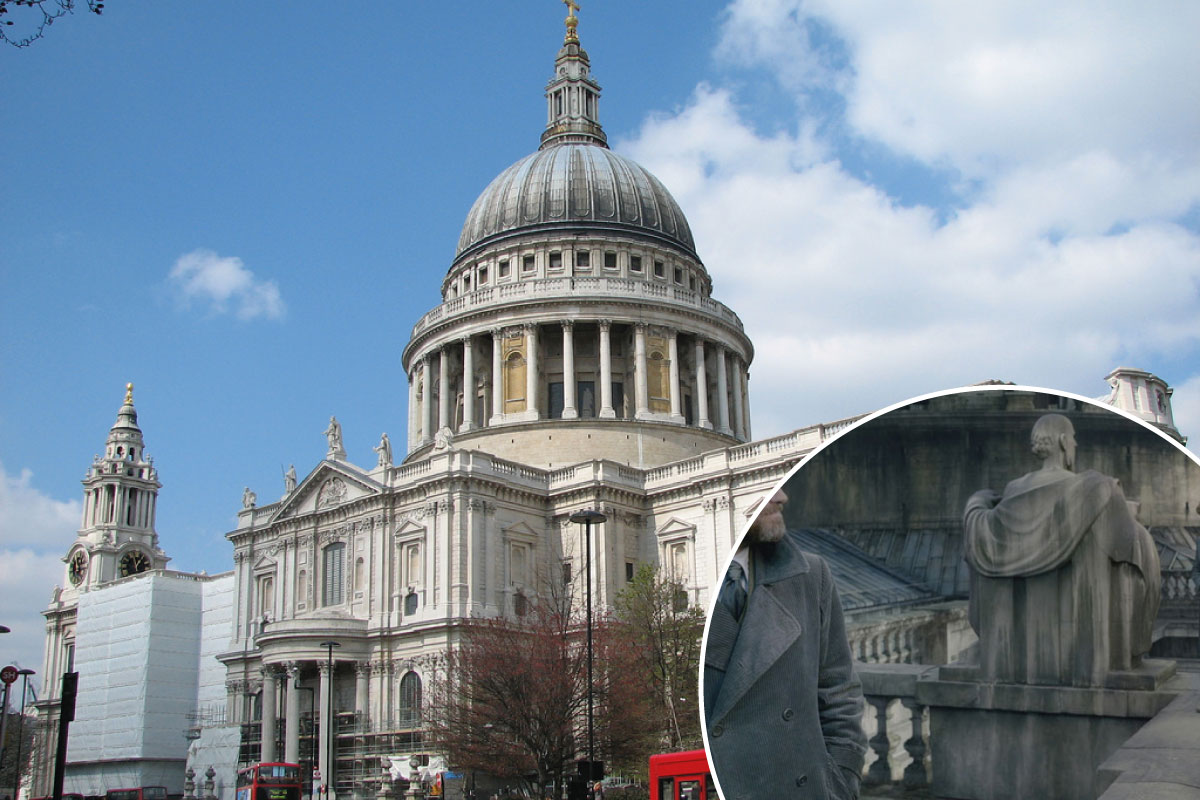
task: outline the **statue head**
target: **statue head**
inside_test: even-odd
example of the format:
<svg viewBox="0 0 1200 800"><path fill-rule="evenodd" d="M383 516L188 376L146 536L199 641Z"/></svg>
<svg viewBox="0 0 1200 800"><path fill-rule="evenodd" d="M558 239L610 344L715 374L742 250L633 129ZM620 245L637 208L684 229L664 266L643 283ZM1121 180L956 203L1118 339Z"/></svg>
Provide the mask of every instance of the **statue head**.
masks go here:
<svg viewBox="0 0 1200 800"><path fill-rule="evenodd" d="M1073 426L1068 418L1060 414L1048 414L1039 418L1035 423L1031 432L1031 448L1034 455L1046 462L1048 466L1059 466L1069 470L1073 469L1075 461L1076 445Z"/></svg>
<svg viewBox="0 0 1200 800"><path fill-rule="evenodd" d="M780 541L786 533L787 529L786 522L783 516L783 509L788 499L786 494L781 488L765 503L752 523L746 537L747 542L751 544L760 543L771 543Z"/></svg>

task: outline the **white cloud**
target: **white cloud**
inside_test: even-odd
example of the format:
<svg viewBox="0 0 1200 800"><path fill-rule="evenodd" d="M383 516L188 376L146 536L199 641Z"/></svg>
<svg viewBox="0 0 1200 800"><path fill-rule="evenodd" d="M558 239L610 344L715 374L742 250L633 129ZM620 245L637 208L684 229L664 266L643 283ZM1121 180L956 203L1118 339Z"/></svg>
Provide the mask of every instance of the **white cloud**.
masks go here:
<svg viewBox="0 0 1200 800"><path fill-rule="evenodd" d="M1192 41L1200 23L1200 6L1193 3L1103 4L1067 0L1049 6L1029 0L1005 2L886 4L840 0L736 0L726 16L723 53L738 47L741 61L772 66L785 86L797 87L797 77L844 87L848 120L862 135L930 163L945 159L969 174L988 174L999 165L1066 159L1082 151L1105 150L1123 157L1154 149L1176 165L1194 161L1200 144L1195 134L1200 122L1200 56ZM813 25L830 30L849 52L850 65L839 65L811 48Z"/></svg>
<svg viewBox="0 0 1200 800"><path fill-rule="evenodd" d="M0 586L4 587L5 602L1 622L13 631L0 638L6 659L40 671L45 633L45 620L40 614L50 600L50 587L63 582L65 568L62 559L75 537L82 511L80 501L57 501L34 487L32 473L26 469L15 475L9 474L0 462Z"/></svg>
<svg viewBox="0 0 1200 800"><path fill-rule="evenodd" d="M10 475L0 461L0 545L8 549L27 546L43 549L49 548L63 554L73 539L81 519L82 508L80 500L64 501L55 500L33 487L31 470L24 469L17 475Z"/></svg>
<svg viewBox="0 0 1200 800"><path fill-rule="evenodd" d="M719 298L740 314L757 349L751 381L757 435L769 435L851 410L867 411L925 392L994 378L1100 395L1104 376L1119 363L1151 368L1154 357L1200 348L1200 237L1177 219L1200 201L1199 103L1187 99L1200 82L1166 80L1198 57L1167 19L1130 19L1124 31L1109 11L1084 26L1103 40L1099 46L1069 24L1087 16L1081 11L982 9L979 4L890 7L766 0L737 0L727 14L725 51L737 44L740 60L768 69L782 88L803 94L805 79L844 92L851 122L866 142L923 159L932 168L950 162L973 180L970 195L952 210L902 204L868 179L850 173L836 157L836 142L821 139L816 112L799 97L793 134L756 131L732 87L700 85L688 106L672 115L655 115L621 148L661 177L687 212ZM797 54L802 64L785 63L775 56L827 36L830 29L845 41L845 64L825 53ZM1118 122L1101 113L1106 103L1125 104L1132 113ZM1112 42L1120 67L1097 63L1103 42Z"/></svg>
<svg viewBox="0 0 1200 800"><path fill-rule="evenodd" d="M238 257L222 257L208 249L198 249L181 256L170 271L169 280L182 303L189 307L194 303L206 305L212 314L234 313L239 319L248 320L256 318L280 319L284 316L286 308L277 284L271 280L259 280Z"/></svg>

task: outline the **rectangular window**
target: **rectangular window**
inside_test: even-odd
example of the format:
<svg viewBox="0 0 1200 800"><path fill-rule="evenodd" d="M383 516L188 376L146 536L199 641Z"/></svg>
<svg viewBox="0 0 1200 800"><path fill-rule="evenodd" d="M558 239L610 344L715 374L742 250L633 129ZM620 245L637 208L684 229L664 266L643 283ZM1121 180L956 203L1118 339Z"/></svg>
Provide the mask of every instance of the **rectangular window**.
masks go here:
<svg viewBox="0 0 1200 800"><path fill-rule="evenodd" d="M580 250L575 252L575 266L578 268L590 268L590 251L584 250Z"/></svg>
<svg viewBox="0 0 1200 800"><path fill-rule="evenodd" d="M345 553L345 543L336 542L327 546L323 552L323 574L324 578L323 591L323 605L338 605L344 602L345 575L344 571Z"/></svg>
<svg viewBox="0 0 1200 800"><path fill-rule="evenodd" d="M614 409L618 418L624 418L624 389L623 382L617 382L615 381L611 384L612 388L612 400Z"/></svg>
<svg viewBox="0 0 1200 800"><path fill-rule="evenodd" d="M498 262L499 277L507 277L509 274L509 261L505 259Z"/></svg>
<svg viewBox="0 0 1200 800"><path fill-rule="evenodd" d="M561 418L564 407L564 385L562 381L548 383L548 392L549 418L554 419Z"/></svg>
<svg viewBox="0 0 1200 800"><path fill-rule="evenodd" d="M486 267L480 267L478 273L478 277L477 284L481 285L487 283L488 271Z"/></svg>
<svg viewBox="0 0 1200 800"><path fill-rule="evenodd" d="M562 581L564 585L570 584L572 580L572 564L569 562L562 562Z"/></svg>
<svg viewBox="0 0 1200 800"><path fill-rule="evenodd" d="M580 418L594 418L596 415L595 392L595 386L594 381L577 381L577 393L578 411Z"/></svg>
<svg viewBox="0 0 1200 800"><path fill-rule="evenodd" d="M615 252L607 251L604 254L604 267L607 269L615 269L617 266L617 255Z"/></svg>
<svg viewBox="0 0 1200 800"><path fill-rule="evenodd" d="M534 255L527 255L523 257L522 267L523 272L532 272L535 268L536 264Z"/></svg>
<svg viewBox="0 0 1200 800"><path fill-rule="evenodd" d="M635 570L633 562L626 562L625 567L625 579L627 583L633 581Z"/></svg>
<svg viewBox="0 0 1200 800"><path fill-rule="evenodd" d="M558 251L554 251L549 254L549 267L552 269L561 269L563 265L562 253Z"/></svg>
<svg viewBox="0 0 1200 800"><path fill-rule="evenodd" d="M655 260L654 265L654 276L660 278L665 277L665 266L663 262Z"/></svg>
<svg viewBox="0 0 1200 800"><path fill-rule="evenodd" d="M642 261L641 256L635 255L630 255L630 271L638 273L642 272Z"/></svg>
<svg viewBox="0 0 1200 800"><path fill-rule="evenodd" d="M683 284L683 272L681 268L675 267L673 272L674 282L677 284Z"/></svg>

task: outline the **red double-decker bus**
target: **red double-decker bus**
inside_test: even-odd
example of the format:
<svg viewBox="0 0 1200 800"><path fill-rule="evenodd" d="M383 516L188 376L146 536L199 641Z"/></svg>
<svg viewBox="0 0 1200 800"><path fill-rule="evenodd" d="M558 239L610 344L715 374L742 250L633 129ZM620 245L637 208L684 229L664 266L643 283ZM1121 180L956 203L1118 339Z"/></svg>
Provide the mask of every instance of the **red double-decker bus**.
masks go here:
<svg viewBox="0 0 1200 800"><path fill-rule="evenodd" d="M301 790L300 765L290 763L258 763L246 768L239 770L237 777L236 796L237 800L300 800Z"/></svg>
<svg viewBox="0 0 1200 800"><path fill-rule="evenodd" d="M649 766L650 800L718 800L718 795L712 780L704 750L696 750L673 753L658 754L651 756Z"/></svg>

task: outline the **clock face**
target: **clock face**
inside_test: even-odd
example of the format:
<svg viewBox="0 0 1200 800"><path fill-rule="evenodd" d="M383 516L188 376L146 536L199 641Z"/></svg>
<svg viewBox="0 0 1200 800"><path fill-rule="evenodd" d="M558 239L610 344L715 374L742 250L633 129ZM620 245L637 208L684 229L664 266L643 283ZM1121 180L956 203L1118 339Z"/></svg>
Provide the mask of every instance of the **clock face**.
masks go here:
<svg viewBox="0 0 1200 800"><path fill-rule="evenodd" d="M120 573L121 577L125 577L142 573L150 568L150 560L145 554L139 551L130 551L120 560Z"/></svg>
<svg viewBox="0 0 1200 800"><path fill-rule="evenodd" d="M84 552L80 550L73 555L69 562L68 575L72 585L78 586L83 580L86 574L88 565L88 558Z"/></svg>

